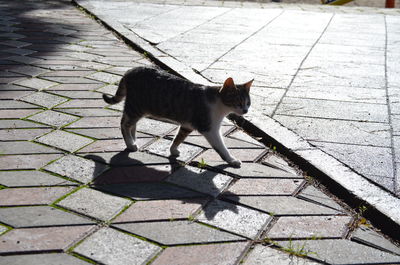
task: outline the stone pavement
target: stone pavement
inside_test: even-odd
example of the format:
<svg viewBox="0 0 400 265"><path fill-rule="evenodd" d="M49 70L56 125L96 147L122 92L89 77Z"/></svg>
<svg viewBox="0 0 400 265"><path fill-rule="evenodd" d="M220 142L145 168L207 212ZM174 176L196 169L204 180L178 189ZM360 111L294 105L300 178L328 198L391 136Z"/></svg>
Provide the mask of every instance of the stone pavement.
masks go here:
<svg viewBox="0 0 400 265"><path fill-rule="evenodd" d="M399 70L400 10L363 7L342 7L244 2L173 0L143 0L133 4L129 1L119 0L109 1L77 0L77 3L157 61L194 82L220 83L229 75L240 83L255 78L252 94L252 107L246 119L295 154L313 165L351 193L390 218L400 225L400 188L398 132L399 106Z"/></svg>
<svg viewBox="0 0 400 265"><path fill-rule="evenodd" d="M400 248L388 237L383 235L362 216L366 208L361 206L355 211L323 189L313 176L308 176L287 159L248 135L227 120L223 127L225 142L234 154L244 162L240 169L228 168L200 135L193 133L181 148L181 155L178 161L171 160L165 151L176 129L175 125L148 119L143 120L138 124L140 152L127 153L119 129L121 105L107 106L101 98L101 93L113 93L121 76L130 66L152 64L144 55L134 51L94 20L66 1L0 1L0 104L0 185L0 264L168 264L361 264L400 264Z"/></svg>

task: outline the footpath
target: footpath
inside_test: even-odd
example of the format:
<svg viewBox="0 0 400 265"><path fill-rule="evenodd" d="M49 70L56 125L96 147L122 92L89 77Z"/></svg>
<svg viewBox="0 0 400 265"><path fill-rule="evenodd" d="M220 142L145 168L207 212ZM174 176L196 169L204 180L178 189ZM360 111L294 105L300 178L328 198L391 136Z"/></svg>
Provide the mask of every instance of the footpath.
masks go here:
<svg viewBox="0 0 400 265"><path fill-rule="evenodd" d="M312 112L333 115L334 106L343 119L326 117L320 119L349 126L317 127L315 135L323 137L325 131L339 138L351 128L365 124L375 130L351 136L361 142L368 134L375 134L363 142L342 145L383 150L394 156L396 149L388 146L386 137L393 143L397 137L383 128L394 128L395 114L386 110L387 120L382 120L381 107L392 103L383 100L391 84L387 78L398 68L388 66L389 56L385 56L385 87L379 87L381 79L369 71L382 67L381 48L372 49L378 54L329 52L317 45L337 17L357 21L350 15L292 10L280 7L266 8L211 7L220 2L209 2L209 6L188 6L180 4L137 3L120 1L78 2L142 52L135 51L94 19L68 1L0 1L0 265L35 264L169 264L173 265L202 264L400 264L400 248L394 238L398 238L398 189L390 189L382 180L387 172L363 174L322 148L331 142L320 139L309 139L284 127L283 119L315 119L296 112L314 108ZM176 129L175 125L145 118L138 124L140 152L127 153L119 128L122 105L109 106L101 99L102 93L114 94L122 74L133 66L155 64L169 68L176 73L198 82L218 82L229 74L239 82L252 76L256 78L252 110L246 121L237 120L239 126L252 129L253 137L226 119L223 126L224 141L234 155L244 162L240 169L227 167L199 134L193 133L180 148L181 154L177 161L168 157L167 148ZM349 67L332 76L307 62L318 49L331 59L364 58L371 68L365 67L365 76ZM356 207L329 192L334 187L347 188L348 180L355 187L347 192L360 204ZM289 93L305 94L300 77L308 80L309 95L327 95L340 97L331 100L296 97ZM382 16L388 25L399 28L397 16L372 13L374 27L379 28ZM345 118L356 104L363 122ZM267 44L260 34L279 34ZM319 182L340 175L329 187ZM331 82L328 91L339 89L340 93L326 93L323 82ZM350 79L365 83L349 87ZM356 77L331 79L346 73ZM365 168L377 158L372 153ZM373 201L363 198L361 191L366 192ZM334 48L339 45L327 44L323 48ZM364 65L357 61L343 65ZM397 41L385 40L386 47L393 43ZM313 60L328 65L328 60ZM303 27L310 35L299 32ZM371 33L364 37L372 41ZM310 104L318 100L323 105Z"/></svg>

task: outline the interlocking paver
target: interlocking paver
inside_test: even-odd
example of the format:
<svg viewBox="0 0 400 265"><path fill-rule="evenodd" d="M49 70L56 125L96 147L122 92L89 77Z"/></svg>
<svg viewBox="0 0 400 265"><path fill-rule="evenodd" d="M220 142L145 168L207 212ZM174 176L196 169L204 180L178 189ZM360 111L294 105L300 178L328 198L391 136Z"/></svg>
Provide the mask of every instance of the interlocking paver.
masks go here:
<svg viewBox="0 0 400 265"><path fill-rule="evenodd" d="M121 120L116 117L84 117L78 121L66 127L69 128L107 128L120 127L120 121Z"/></svg>
<svg viewBox="0 0 400 265"><path fill-rule="evenodd" d="M160 247L126 234L110 228L103 228L96 232L76 247L73 251L103 264L111 264L120 265L129 264L136 265L144 264L161 251Z"/></svg>
<svg viewBox="0 0 400 265"><path fill-rule="evenodd" d="M11 170L34 169L38 169L44 166L55 159L60 157L60 155L56 154L36 154L34 155L10 155L0 156L0 169L3 170Z"/></svg>
<svg viewBox="0 0 400 265"><path fill-rule="evenodd" d="M265 246L261 245L256 245L253 250L252 249L250 253L244 260L244 265L254 265L273 264L292 265L290 264L305 265L316 265L321 263L313 262L309 260L298 257L294 255L291 255L282 251L277 250L270 247Z"/></svg>
<svg viewBox="0 0 400 265"><path fill-rule="evenodd" d="M108 164L114 166L127 166L155 164L171 164L169 159L150 154L143 152L132 152L124 151L122 152L113 152L91 153L85 156L91 159L99 162Z"/></svg>
<svg viewBox="0 0 400 265"><path fill-rule="evenodd" d="M58 106L60 108L102 108L108 105L107 104L103 99L75 99L64 103Z"/></svg>
<svg viewBox="0 0 400 265"><path fill-rule="evenodd" d="M142 133L147 133L160 136L164 135L170 132L178 126L168 123L159 121L152 119L145 118L140 120L139 120L137 124L137 131L144 132Z"/></svg>
<svg viewBox="0 0 400 265"><path fill-rule="evenodd" d="M0 265L7 265L11 264L16 265L24 265L28 264L33 265L52 265L56 264L71 265L89 265L86 261L79 259L71 255L66 254L62 253L50 253L48 254L40 254L18 255L4 256L0 261Z"/></svg>
<svg viewBox="0 0 400 265"><path fill-rule="evenodd" d="M75 214L65 212L55 208L47 206L37 206L33 207L14 207L0 208L0 221L15 228L34 227L51 226L55 226L93 224L94 222L88 219L79 216Z"/></svg>
<svg viewBox="0 0 400 265"><path fill-rule="evenodd" d="M56 147L57 148L71 152L77 151L79 149L93 142L93 140L89 138L81 136L71 133L59 130L55 130L55 131L40 137L36 139L36 141L47 145Z"/></svg>
<svg viewBox="0 0 400 265"><path fill-rule="evenodd" d="M332 214L337 214L338 211L316 204L305 201L294 197L282 196L227 196L225 197L231 200L263 211L265 211L275 215L309 215Z"/></svg>
<svg viewBox="0 0 400 265"><path fill-rule="evenodd" d="M241 179L233 184L226 192L238 195L292 195L302 182L298 179L292 179L294 180L288 179Z"/></svg>
<svg viewBox="0 0 400 265"><path fill-rule="evenodd" d="M215 226L223 229L229 231L239 234L252 239L256 238L265 225L271 220L271 216L267 214L263 213L247 208L219 200L214 200L205 207L200 215L196 219L207 224Z"/></svg>
<svg viewBox="0 0 400 265"><path fill-rule="evenodd" d="M35 139L37 137L50 132L52 130L50 129L32 129L28 130L12 129L8 129L6 130L0 130L0 139L9 140L7 141L27 140L27 141Z"/></svg>
<svg viewBox="0 0 400 265"><path fill-rule="evenodd" d="M343 209L340 205L331 198L320 191L316 188L312 186L308 186L299 194L299 198L301 198L313 201L330 207L337 210L342 211Z"/></svg>
<svg viewBox="0 0 400 265"><path fill-rule="evenodd" d="M226 175L220 174L209 170L187 166L179 169L166 179L166 181L171 183L204 193L216 197L232 182L232 178Z"/></svg>
<svg viewBox="0 0 400 265"><path fill-rule="evenodd" d="M0 142L0 152L2 155L17 154L42 154L61 153L58 150L51 148L38 144L32 142L24 141L10 141L6 142Z"/></svg>
<svg viewBox="0 0 400 265"><path fill-rule="evenodd" d="M67 155L56 161L44 167L44 169L75 180L79 181L83 183L87 183L93 180L105 170L105 166L101 164L94 162L94 161L71 155Z"/></svg>
<svg viewBox="0 0 400 265"><path fill-rule="evenodd" d="M277 222L267 234L267 237L272 239L281 238L293 239L296 238L310 238L314 237L323 238L325 237L330 238L341 238L346 232L350 223L352 218L348 216L301 216L297 217L283 217L279 218Z"/></svg>
<svg viewBox="0 0 400 265"><path fill-rule="evenodd" d="M53 82L37 78L33 77L35 78L27 79L25 79L21 81L15 82L13 83L22 86L39 90L44 90L49 88L57 84L56 82ZM35 101L43 102L42 100L39 101L39 99L40 98L35 98ZM28 98L31 100L33 100L33 98ZM42 104L37 104L40 105ZM47 105L42 105L45 106Z"/></svg>
<svg viewBox="0 0 400 265"><path fill-rule="evenodd" d="M32 116L31 116L27 119L34 121L46 124L57 127L60 127L70 123L79 119L78 117L51 110L46 110L48 111L41 112Z"/></svg>
<svg viewBox="0 0 400 265"><path fill-rule="evenodd" d="M47 125L40 124L23 120L9 119L5 120L1 120L0 127L0 129L11 129L9 130L16 129L35 128L49 128L49 126Z"/></svg>
<svg viewBox="0 0 400 265"><path fill-rule="evenodd" d="M29 171L20 170L16 171L0 171L0 184L10 187L18 187L31 186L29 187L38 186L58 186L71 185L75 185L75 184L67 180L45 173L41 171L35 171L31 170Z"/></svg>
<svg viewBox="0 0 400 265"><path fill-rule="evenodd" d="M333 264L355 264L376 263L398 263L400 260L399 256L392 254L347 240L306 240L294 241L296 242L288 241L283 241L279 243L283 246L288 247L292 244L292 248L297 249L304 247L304 251L308 253L307 255L317 260ZM351 260L348 259L350 255Z"/></svg>
<svg viewBox="0 0 400 265"><path fill-rule="evenodd" d="M106 152L119 152L123 151L127 148L124 140L122 139L118 139L116 140L113 139L109 140L98 140L95 142L79 150L79 153L87 153ZM137 144L140 149L143 146L154 140L151 138L137 138L136 144Z"/></svg>
<svg viewBox="0 0 400 265"><path fill-rule="evenodd" d="M103 84L91 83L87 83L89 84L61 84L50 87L46 90L51 91L83 91L97 89L103 86Z"/></svg>
<svg viewBox="0 0 400 265"><path fill-rule="evenodd" d="M169 221L165 222L137 223L115 224L115 226L119 228L140 236L144 237L164 245L175 245L188 244L201 243L226 242L244 240L244 238L231 234L190 221Z"/></svg>
<svg viewBox="0 0 400 265"><path fill-rule="evenodd" d="M55 106L65 102L69 100L66 98L47 93L43 92L35 92L35 93L25 96L19 99L21 100L48 108L51 108Z"/></svg>
<svg viewBox="0 0 400 265"><path fill-rule="evenodd" d="M121 117L121 112L116 111L108 109L92 108L64 108L60 109L56 109L61 112L71 114L84 117L97 117L110 116Z"/></svg>
<svg viewBox="0 0 400 265"><path fill-rule="evenodd" d="M168 140L164 139L160 139L145 148L149 152L167 157L171 156L170 155L170 153L169 146L170 148L172 142ZM200 153L203 149L199 147L186 144L183 143L179 145L178 150L180 151L180 155L176 158L179 160L184 161L188 161L195 156Z"/></svg>
<svg viewBox="0 0 400 265"><path fill-rule="evenodd" d="M15 229L7 233L1 237L0 246L0 253L36 252L51 251L63 251L73 243L78 241L91 231L95 226L85 225L83 226L63 226L57 227L35 228L29 228Z"/></svg>
<svg viewBox="0 0 400 265"><path fill-rule="evenodd" d="M0 119L17 119L26 117L38 112L40 110L36 109L21 109L15 110L9 109L7 110L1 110L0 117Z"/></svg>
<svg viewBox="0 0 400 265"><path fill-rule="evenodd" d="M122 139L122 134L120 128L84 128L80 129L69 129L67 130L81 135L86 136L100 140L113 139ZM137 133L137 138L149 137L151 137L140 133Z"/></svg>
<svg viewBox="0 0 400 265"><path fill-rule="evenodd" d="M11 206L34 205L46 205L51 203L74 189L71 187L33 187L31 188L14 188L4 189L0 190L0 206Z"/></svg>
<svg viewBox="0 0 400 265"><path fill-rule="evenodd" d="M240 257L247 247L247 242L240 242L238 243L216 244L193 246L172 247L165 250L160 255L152 264L157 265L176 265L197 264L220 265L225 265L234 264Z"/></svg>
<svg viewBox="0 0 400 265"><path fill-rule="evenodd" d="M262 155L264 151L264 149L232 149L232 148L228 150L230 151L231 155L240 160L243 162L252 162ZM211 149L209 149L200 155L194 160L198 161L202 161L202 159L208 164L212 166L215 165L226 163L218 154L215 150Z"/></svg>
<svg viewBox="0 0 400 265"><path fill-rule="evenodd" d="M395 254L400 255L400 248L384 237L372 229L367 227L360 226L360 227L356 229L352 235L352 240L354 240L373 247L384 250L387 250Z"/></svg>
<svg viewBox="0 0 400 265"><path fill-rule="evenodd" d="M223 164L216 167L230 173L237 175L241 178L292 178L290 179L298 178L302 179L303 177L299 175L291 173L281 169L260 164L256 163L242 163L241 167L239 168L227 167Z"/></svg>
<svg viewBox="0 0 400 265"><path fill-rule="evenodd" d="M136 165L138 166L126 167L118 167L112 168L95 179L94 182L95 185L124 184L132 183L145 182L159 182L163 180L172 173L172 169L171 165L141 165L143 166Z"/></svg>
<svg viewBox="0 0 400 265"><path fill-rule="evenodd" d="M190 217L195 211L199 210L202 205L204 205L207 200L205 199L187 199L183 200L165 200L143 201L136 202L114 220L113 223L119 223L141 221L169 220L180 219L186 219Z"/></svg>
<svg viewBox="0 0 400 265"><path fill-rule="evenodd" d="M121 76L113 74L102 72L98 72L87 76L87 78L88 78L100 81L105 83L109 83L112 84L120 81L121 77Z"/></svg>
<svg viewBox="0 0 400 265"><path fill-rule="evenodd" d="M132 202L128 200L120 197L109 195L105 193L92 189L88 188L83 188L65 198L56 204L65 208L70 209L83 214L105 221L110 219L116 215Z"/></svg>

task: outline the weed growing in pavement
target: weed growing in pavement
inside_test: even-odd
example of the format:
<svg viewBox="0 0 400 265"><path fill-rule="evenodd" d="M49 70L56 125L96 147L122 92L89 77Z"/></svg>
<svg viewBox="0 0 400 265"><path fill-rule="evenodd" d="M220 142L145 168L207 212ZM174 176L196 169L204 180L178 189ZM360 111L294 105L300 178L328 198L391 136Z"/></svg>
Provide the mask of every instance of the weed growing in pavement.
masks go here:
<svg viewBox="0 0 400 265"><path fill-rule="evenodd" d="M198 167L201 169L204 169L207 165L207 164L203 158L200 159L202 160L198 163Z"/></svg>
<svg viewBox="0 0 400 265"><path fill-rule="evenodd" d="M284 246L275 241L272 240L268 238L264 238L264 242L278 247L283 251L287 252L288 254L301 257L305 257L311 255L311 254L316 255L318 254L307 249L307 241L310 240L316 240L319 238L315 236L312 237L303 241L293 241L290 237L288 244L289 245Z"/></svg>

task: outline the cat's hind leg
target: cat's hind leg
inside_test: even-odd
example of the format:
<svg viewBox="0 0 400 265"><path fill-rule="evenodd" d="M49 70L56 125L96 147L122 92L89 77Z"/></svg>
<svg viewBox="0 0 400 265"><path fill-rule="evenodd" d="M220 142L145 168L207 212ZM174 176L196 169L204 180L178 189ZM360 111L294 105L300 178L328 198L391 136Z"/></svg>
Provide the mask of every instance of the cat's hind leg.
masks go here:
<svg viewBox="0 0 400 265"><path fill-rule="evenodd" d="M221 157L224 161L225 161L230 165L234 167L240 167L241 163L241 161L232 156L229 152L224 143L221 135L219 131L220 130L210 130L210 131L202 133L210 144L214 149Z"/></svg>
<svg viewBox="0 0 400 265"><path fill-rule="evenodd" d="M192 131L192 130L181 126L180 127L170 147L170 150L171 156L175 156L175 157L179 156L180 152L179 153L178 147Z"/></svg>
<svg viewBox="0 0 400 265"><path fill-rule="evenodd" d="M130 117L125 113L124 113L121 120L121 131L125 142L128 149L132 151L137 151L138 147L136 143L136 124L140 118L141 117L136 117L134 118Z"/></svg>

